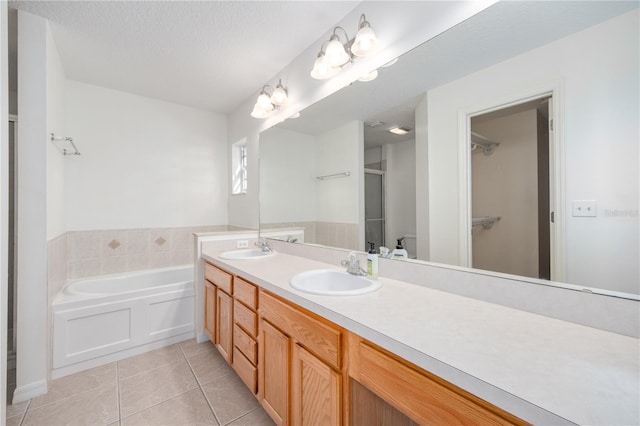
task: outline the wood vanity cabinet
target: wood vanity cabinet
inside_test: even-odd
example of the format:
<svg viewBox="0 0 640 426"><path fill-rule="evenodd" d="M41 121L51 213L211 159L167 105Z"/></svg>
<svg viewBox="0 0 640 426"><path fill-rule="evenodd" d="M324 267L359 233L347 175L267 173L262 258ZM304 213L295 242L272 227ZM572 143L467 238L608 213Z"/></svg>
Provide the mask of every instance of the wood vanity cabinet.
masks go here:
<svg viewBox="0 0 640 426"><path fill-rule="evenodd" d="M232 341L233 333L233 301L232 297L233 289L233 276L227 272L211 264L205 262L205 332L210 326L212 329L212 341L216 346L218 350L226 361L231 365L233 350ZM210 298L213 295L213 306Z"/></svg>
<svg viewBox="0 0 640 426"><path fill-rule="evenodd" d="M215 344L215 311L216 299L216 286L207 280L204 280L204 329L205 333L209 338L211 342Z"/></svg>
<svg viewBox="0 0 640 426"><path fill-rule="evenodd" d="M363 386L352 386L351 398L353 406L351 412L351 424L356 425L365 425L378 424L372 415L386 410L385 405L389 405L407 416L406 421L401 421L396 417L394 424L413 424L412 420L419 424L442 425L527 425L524 421L389 352L349 332L348 337L349 376Z"/></svg>
<svg viewBox="0 0 640 426"><path fill-rule="evenodd" d="M235 276L234 280L233 323L233 341L234 349L233 362L232 366L236 372L253 394L257 393L258 386L257 379L258 349L257 339L258 335L258 316L257 312L258 302L258 291L256 286L239 277Z"/></svg>
<svg viewBox="0 0 640 426"><path fill-rule="evenodd" d="M312 313L241 278L205 262L205 331L222 355L242 379L277 425L357 425L367 426L389 424L407 426L419 424L442 425L523 425L527 423L386 350Z"/></svg>
<svg viewBox="0 0 640 426"><path fill-rule="evenodd" d="M305 310L281 299L261 289L260 293L259 354L259 383L258 399L277 425L343 425L343 394L342 329Z"/></svg>

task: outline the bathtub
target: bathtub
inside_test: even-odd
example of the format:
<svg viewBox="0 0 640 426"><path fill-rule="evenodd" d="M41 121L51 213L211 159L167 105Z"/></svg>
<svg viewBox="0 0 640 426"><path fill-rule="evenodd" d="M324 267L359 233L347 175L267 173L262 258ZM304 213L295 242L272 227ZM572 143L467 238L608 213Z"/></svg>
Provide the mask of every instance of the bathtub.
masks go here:
<svg viewBox="0 0 640 426"><path fill-rule="evenodd" d="M52 378L60 377L190 338L194 337L194 280L193 265L132 272L71 281L67 283L55 298L52 307Z"/></svg>

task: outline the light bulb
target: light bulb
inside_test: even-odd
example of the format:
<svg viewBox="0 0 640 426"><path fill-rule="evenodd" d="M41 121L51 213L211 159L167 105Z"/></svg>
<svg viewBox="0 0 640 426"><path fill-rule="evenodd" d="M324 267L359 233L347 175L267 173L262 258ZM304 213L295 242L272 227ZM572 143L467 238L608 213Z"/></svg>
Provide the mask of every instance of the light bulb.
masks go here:
<svg viewBox="0 0 640 426"><path fill-rule="evenodd" d="M286 101L287 99L287 92L285 88L283 87L281 83L279 83L273 92L271 96L270 101L271 103L276 105L280 105Z"/></svg>
<svg viewBox="0 0 640 426"><path fill-rule="evenodd" d="M347 63L350 59L343 45L340 41L337 35L332 35L328 44L327 44L325 53L324 60L329 66L335 67L339 67Z"/></svg>
<svg viewBox="0 0 640 426"><path fill-rule="evenodd" d="M259 96L258 96L256 105L259 105L262 109L266 111L270 110L272 107L271 99L270 99L269 95L266 94L266 92L262 91Z"/></svg>
<svg viewBox="0 0 640 426"><path fill-rule="evenodd" d="M321 80L327 79L333 77L338 71L338 69L327 64L324 60L324 52L320 52L314 64L314 66L310 74L312 78L316 79Z"/></svg>
<svg viewBox="0 0 640 426"><path fill-rule="evenodd" d="M357 34L352 47L351 48L352 53L357 56L368 56L373 54L377 52L379 48L379 43L373 31L370 27L367 21L364 21L361 26Z"/></svg>
<svg viewBox="0 0 640 426"><path fill-rule="evenodd" d="M251 116L255 118L263 118L267 117L268 113L263 109L256 103L251 113Z"/></svg>

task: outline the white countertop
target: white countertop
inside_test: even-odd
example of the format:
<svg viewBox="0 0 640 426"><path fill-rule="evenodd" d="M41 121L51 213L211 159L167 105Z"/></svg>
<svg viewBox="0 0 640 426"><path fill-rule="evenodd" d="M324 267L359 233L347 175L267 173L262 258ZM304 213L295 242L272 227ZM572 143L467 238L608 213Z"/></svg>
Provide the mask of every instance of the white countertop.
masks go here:
<svg viewBox="0 0 640 426"><path fill-rule="evenodd" d="M217 253L205 252L203 256L224 269L239 275L403 357L417 365L530 422L538 424L560 423L564 420L579 424L604 425L640 425L640 340L629 337L420 286L381 277L382 288L374 293L344 297L318 296L301 292L290 287L289 281L295 274L313 269L342 268L332 265L282 253L272 257L256 260L223 260L216 257Z"/></svg>

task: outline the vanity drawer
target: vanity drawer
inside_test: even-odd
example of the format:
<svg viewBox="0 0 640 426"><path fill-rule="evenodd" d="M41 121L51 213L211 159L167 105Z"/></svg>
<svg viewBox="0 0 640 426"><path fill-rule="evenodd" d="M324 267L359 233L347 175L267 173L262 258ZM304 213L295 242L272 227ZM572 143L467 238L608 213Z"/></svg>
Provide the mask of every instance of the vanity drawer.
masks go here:
<svg viewBox="0 0 640 426"><path fill-rule="evenodd" d="M224 291L231 296L232 293L232 275L226 272L207 262L205 262L205 278Z"/></svg>
<svg viewBox="0 0 640 426"><path fill-rule="evenodd" d="M252 393L256 395L257 389L257 369L237 348L234 348L233 361L233 368Z"/></svg>
<svg viewBox="0 0 640 426"><path fill-rule="evenodd" d="M257 336L257 314L236 300L234 302L234 322L242 328L251 336L253 337Z"/></svg>
<svg viewBox="0 0 640 426"><path fill-rule="evenodd" d="M312 314L304 312L301 308L294 307L268 293L260 291L260 315L283 332L291 337L317 356L335 368L340 369L341 339L341 332L338 328L320 320Z"/></svg>
<svg viewBox="0 0 640 426"><path fill-rule="evenodd" d="M234 283L234 297L243 303L250 308L257 309L257 287L250 283L239 277L236 277Z"/></svg>
<svg viewBox="0 0 640 426"><path fill-rule="evenodd" d="M234 344L238 350L243 353L252 364L257 365L257 344L256 340L249 335L236 324L234 327Z"/></svg>

